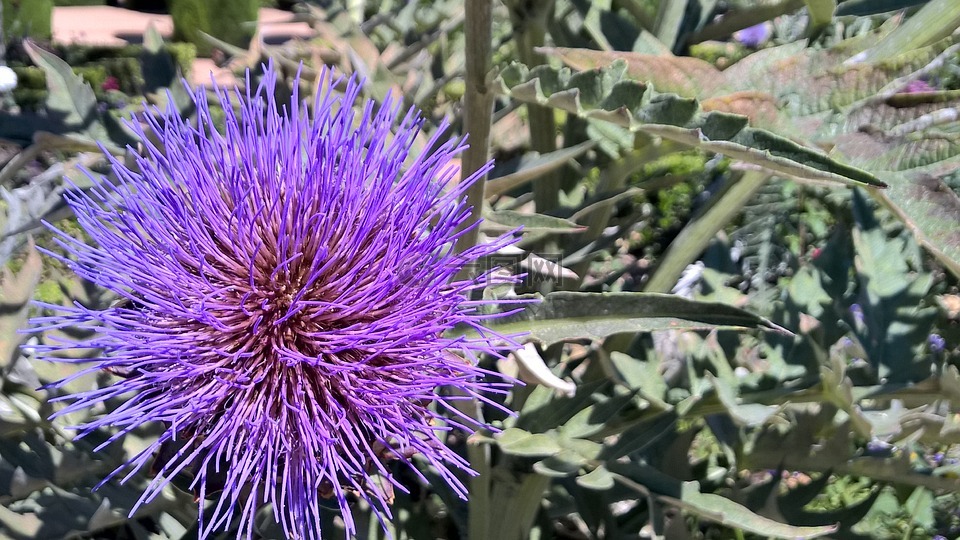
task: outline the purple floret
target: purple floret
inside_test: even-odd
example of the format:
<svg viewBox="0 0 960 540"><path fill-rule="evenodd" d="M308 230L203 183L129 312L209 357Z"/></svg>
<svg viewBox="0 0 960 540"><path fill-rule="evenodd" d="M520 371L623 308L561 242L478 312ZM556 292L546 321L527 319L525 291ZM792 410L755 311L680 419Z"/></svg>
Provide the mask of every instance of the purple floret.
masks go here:
<svg viewBox="0 0 960 540"><path fill-rule="evenodd" d="M934 92L938 90L925 80L917 79L909 82L902 90L903 93L921 93Z"/></svg>
<svg viewBox="0 0 960 540"><path fill-rule="evenodd" d="M443 128L423 147L434 151L410 155L422 122L414 109L401 116L401 100L388 98L379 106L367 101L359 114L351 106L362 90L357 80L336 81L324 73L324 88L346 87L342 94L321 92L309 108L295 93L290 103L276 103L276 77L270 65L259 86L244 92L215 88L227 120L217 129L203 88L194 93L199 123L183 120L173 105L131 126L144 142L142 155L131 168L108 154L119 184L92 175L93 189L72 191L67 197L90 243L53 229L66 258L47 251L80 275L128 300L105 310L44 305L56 315L34 319L37 330L78 325L99 331L89 341L53 343L40 352L49 361L67 362L59 352L85 348L97 355L85 373L107 370L124 376L106 387L72 395L60 415L121 399L123 404L79 427L81 436L102 428L115 428L118 434L101 447L148 423L166 426L160 438L108 477L129 478L151 463L156 474L136 506L149 502L180 472L191 472L201 511L207 498L214 499L212 516L201 524L201 539L239 519L238 539L251 537L257 508L269 502L288 538L320 539L321 500L339 504L349 535L355 528L347 498L367 499L381 520L390 518L390 491L371 479L377 473L402 490L386 463L396 459L416 473L410 457L417 453L462 497L467 492L456 471L469 471L468 463L443 443L450 429L475 430L478 426L456 410L452 402L505 392L511 383L476 366L477 356L512 342L482 327L485 301L468 299L484 278L457 280L459 271L514 241L509 234L456 255L452 246L470 216L463 193L479 174L457 184L455 158L465 147L463 141L442 142ZM453 327L479 329L481 338L450 337ZM439 396L438 387L456 388Z"/></svg>
<svg viewBox="0 0 960 540"><path fill-rule="evenodd" d="M772 34L770 24L766 22L762 22L753 26L735 32L733 36L736 41L748 47L756 48L766 42Z"/></svg>
<svg viewBox="0 0 960 540"><path fill-rule="evenodd" d="M931 352L939 352L943 351L946 345L946 341L943 337L935 333L928 336L928 344Z"/></svg>

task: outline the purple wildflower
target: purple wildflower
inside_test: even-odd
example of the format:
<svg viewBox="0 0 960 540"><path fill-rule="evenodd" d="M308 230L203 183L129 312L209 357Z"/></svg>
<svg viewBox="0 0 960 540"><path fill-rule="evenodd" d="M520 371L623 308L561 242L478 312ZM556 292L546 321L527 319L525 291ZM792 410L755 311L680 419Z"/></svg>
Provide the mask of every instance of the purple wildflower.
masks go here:
<svg viewBox="0 0 960 540"><path fill-rule="evenodd" d="M922 79L917 79L910 82L903 88L901 92L906 93L920 93L933 92L937 90L926 81Z"/></svg>
<svg viewBox="0 0 960 540"><path fill-rule="evenodd" d="M866 446L867 451L872 455L888 455L894 451L895 449L894 445L878 439L875 439L868 442Z"/></svg>
<svg viewBox="0 0 960 540"><path fill-rule="evenodd" d="M944 338L938 334L934 333L928 336L928 345L931 352L940 352L944 350L946 343Z"/></svg>
<svg viewBox="0 0 960 540"><path fill-rule="evenodd" d="M469 470L467 462L443 444L448 430L478 427L454 409L453 402L505 391L510 383L474 365L479 353L494 354L505 338L481 328L483 301L469 300L469 293L482 286L481 280L456 280L460 270L514 241L509 235L457 254L451 248L470 215L462 194L477 176L456 185L453 158L466 147L463 141L441 142L442 129L424 146L435 151L409 155L422 121L413 109L397 123L402 104L389 96L380 107L368 101L358 116L352 106L362 88L354 78L343 84L325 73L325 87L346 86L341 98L330 90L317 96L310 113L295 91L291 103L276 103L276 77L270 67L253 94L248 74L246 92L216 88L226 125L218 132L203 88L192 94L199 115L196 126L181 118L173 106L140 120L156 135L133 123L145 147L134 168L107 154L119 182L93 177L94 189L69 193L68 201L91 240L89 244L53 229L66 257L46 252L71 266L78 275L119 294L126 301L106 309L41 305L59 314L35 319L41 330L76 325L93 327L99 332L91 341L50 344L41 353L49 361L66 361L56 354L71 347L100 351L84 374L104 369L123 377L109 386L69 396L61 415L121 398L126 402L80 427L80 437L102 428L119 428L106 445L149 422L161 422L166 428L158 440L103 481L126 472L123 482L152 461L156 475L136 505L151 501L178 473L189 472L202 511L206 498L215 498L212 517L201 523L201 539L239 519L238 537L251 538L257 507L269 502L288 538L320 539L321 499L336 500L349 533L355 529L347 498L366 498L381 520L389 519L392 488L403 489L385 463L396 459L423 479L410 460L419 453L461 497L467 490L454 473ZM454 326L481 330L479 338L449 337ZM459 390L442 396L435 391L444 385Z"/></svg>
<svg viewBox="0 0 960 540"><path fill-rule="evenodd" d="M865 320L864 312L862 308L859 303L855 303L849 306L849 311L857 323L863 324Z"/></svg>
<svg viewBox="0 0 960 540"><path fill-rule="evenodd" d="M738 31L733 34L734 40L748 47L755 48L766 42L772 36L772 30L770 24L766 22L762 22L753 26Z"/></svg>

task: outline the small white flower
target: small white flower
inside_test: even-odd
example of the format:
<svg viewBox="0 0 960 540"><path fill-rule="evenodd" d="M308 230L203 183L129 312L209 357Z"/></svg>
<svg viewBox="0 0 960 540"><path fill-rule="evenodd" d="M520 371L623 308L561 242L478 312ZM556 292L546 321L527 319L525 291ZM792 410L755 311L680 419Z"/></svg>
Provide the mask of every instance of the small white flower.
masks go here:
<svg viewBox="0 0 960 540"><path fill-rule="evenodd" d="M702 276L705 265L702 261L697 261L686 267L682 273L680 278L671 291L674 294L685 298L692 299L694 295L695 288L699 283Z"/></svg>
<svg viewBox="0 0 960 540"><path fill-rule="evenodd" d="M8 66L2 65L0 68L0 93L4 93L9 92L16 88L18 81L16 73Z"/></svg>

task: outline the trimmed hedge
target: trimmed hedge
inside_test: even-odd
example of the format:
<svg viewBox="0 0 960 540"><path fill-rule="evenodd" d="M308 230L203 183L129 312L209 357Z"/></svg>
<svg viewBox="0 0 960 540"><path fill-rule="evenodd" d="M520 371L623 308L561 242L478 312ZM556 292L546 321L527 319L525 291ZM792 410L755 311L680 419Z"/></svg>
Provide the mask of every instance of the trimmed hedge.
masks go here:
<svg viewBox="0 0 960 540"><path fill-rule="evenodd" d="M54 0L54 5L59 7L62 6L70 7L75 6L98 6L107 4L107 0Z"/></svg>
<svg viewBox="0 0 960 540"><path fill-rule="evenodd" d="M6 39L17 37L30 37L43 40L51 39L52 31L52 18L53 0L2 0L3 10L3 29Z"/></svg>
<svg viewBox="0 0 960 540"><path fill-rule="evenodd" d="M70 46L57 51L72 68L75 73L82 76L93 89L99 100L106 100L111 95L103 89L104 82L111 77L117 78L122 93L139 96L145 83L141 60L144 48L140 45L131 45L123 47L88 47ZM10 66L18 76L18 86L13 92L14 101L24 109L35 110L41 106L47 94L45 72L40 68L14 61ZM195 48L193 44L185 43L165 43L164 50L172 56L183 75L188 74L195 56Z"/></svg>
<svg viewBox="0 0 960 540"><path fill-rule="evenodd" d="M169 9L174 25L174 40L195 43L199 56L208 56L214 48L199 33L204 32L228 43L244 48L248 47L255 30L258 17L259 0L169 0Z"/></svg>

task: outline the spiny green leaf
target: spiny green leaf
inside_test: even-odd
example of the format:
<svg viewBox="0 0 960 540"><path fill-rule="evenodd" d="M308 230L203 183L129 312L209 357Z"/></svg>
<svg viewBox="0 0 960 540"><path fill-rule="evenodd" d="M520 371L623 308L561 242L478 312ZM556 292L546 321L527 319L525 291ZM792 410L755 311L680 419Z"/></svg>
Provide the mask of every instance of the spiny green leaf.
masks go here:
<svg viewBox="0 0 960 540"><path fill-rule="evenodd" d="M590 437L600 432L608 422L633 401L634 393L628 393L620 396L606 397L580 411L558 428L558 432L563 436L574 439Z"/></svg>
<svg viewBox="0 0 960 540"><path fill-rule="evenodd" d="M625 456L641 451L656 443L660 438L675 432L678 416L674 410L648 419L627 429L614 440L607 441L599 457L609 463L614 462Z"/></svg>
<svg viewBox="0 0 960 540"><path fill-rule="evenodd" d="M672 295L647 293L585 293L560 291L548 294L539 303L529 306L523 312L492 322L491 327L502 333L528 333L528 338L548 345L566 340L585 339L600 339L616 333L664 330L700 330L716 328L732 329L760 328L787 332L763 318L725 304L698 302Z"/></svg>
<svg viewBox="0 0 960 540"><path fill-rule="evenodd" d="M736 392L736 388L708 373L708 377L721 404L726 408L727 412L738 425L745 426L760 426L767 422L772 416L778 412L778 407L754 403L740 403Z"/></svg>
<svg viewBox="0 0 960 540"><path fill-rule="evenodd" d="M883 100L860 104L854 108L845 110L843 115L838 116L839 123L827 119L828 128L819 128L818 135L827 136L831 134L865 132L874 134L896 129L900 133L886 135L901 136L935 126L941 126L947 121L955 121L957 116L955 112L960 105L960 90L914 93L898 93ZM953 113L947 118L946 113ZM904 128L908 126L914 126L909 129Z"/></svg>
<svg viewBox="0 0 960 540"><path fill-rule="evenodd" d="M895 137L862 131L837 137L835 154L845 156L853 162L876 171L877 176L890 186L888 190L873 192L873 196L900 218L914 235L917 241L934 255L946 268L960 277L960 238L955 225L960 219L960 197L943 182L943 177L960 169L960 137L953 134L926 133Z"/></svg>
<svg viewBox="0 0 960 540"><path fill-rule="evenodd" d="M55 55L26 40L23 46L33 62L45 72L48 91L46 106L56 126L50 129L57 129L81 136L86 139L117 149L135 141L133 136L111 116L99 114L96 97L92 89L80 76L76 75L68 64Z"/></svg>
<svg viewBox="0 0 960 540"><path fill-rule="evenodd" d="M569 220L548 215L525 213L507 210L491 210L484 213L484 222L480 225L484 231L505 232L521 227L523 233L538 233L569 234L582 232L585 228Z"/></svg>
<svg viewBox="0 0 960 540"><path fill-rule="evenodd" d="M646 360L640 360L620 352L616 351L610 353L609 360L616 373L629 388L640 391L642 396L645 400L653 402L652 404L663 409L669 408L664 401L669 387L662 377L660 372L661 366L658 358Z"/></svg>
<svg viewBox="0 0 960 540"><path fill-rule="evenodd" d="M719 495L708 493L701 493L699 482L684 482L679 500L672 500L668 502L708 520L763 536L789 539L822 537L836 531L837 526L797 527L785 524L760 516L744 506Z"/></svg>
<svg viewBox="0 0 960 540"><path fill-rule="evenodd" d="M784 174L815 181L883 186L872 174L838 162L819 152L767 131L749 127L745 117L718 112L702 113L696 101L674 95L658 94L643 84L625 77L625 63L617 61L611 67L573 74L567 70L557 70L544 66L528 71L525 67L515 64L500 74L500 92L522 101L555 107L586 118L601 119L635 131L642 131L707 151L719 153Z"/></svg>
<svg viewBox="0 0 960 540"><path fill-rule="evenodd" d="M912 74L925 67L957 42L959 38L951 37L917 50L907 50L889 58L872 62L862 60L855 62L849 61L850 48L842 46L820 51L808 50L794 58L786 58L772 63L765 69L752 73L753 77L748 77L746 73L728 70L724 73L726 80L721 89L724 93L745 90L755 90L767 93L784 105L783 111L795 118L831 111L842 112L844 108L864 99L872 98L893 81Z"/></svg>
<svg viewBox="0 0 960 540"><path fill-rule="evenodd" d="M597 400L597 396L602 396L601 390L608 385L607 381L598 380L582 383L576 386L576 392L571 396L558 396L556 392L544 386L537 386L524 403L516 426L533 432L544 432L556 428L572 418L580 411L589 406Z"/></svg>
<svg viewBox="0 0 960 540"><path fill-rule="evenodd" d="M568 66L581 71L604 69L621 59L625 64L627 76L639 82L653 85L658 91L675 93L685 97L705 100L704 108L723 111L747 114L755 126L786 128L789 120L796 122L801 118L826 113L843 122L846 107L874 96L891 82L923 68L958 41L957 37L946 38L918 49L904 49L889 57L870 61L844 62L881 38L885 34L881 31L847 40L829 49L805 49L802 42L765 49L752 54L722 72L706 62L685 57L558 48L544 50L547 54L557 57ZM750 110L750 102L765 109L771 105L780 109L779 114L786 118L774 119L778 111Z"/></svg>
<svg viewBox="0 0 960 540"><path fill-rule="evenodd" d="M927 249L956 276L960 276L960 231L957 226L960 221L960 197L941 180L936 177L922 174L910 175L885 174L881 176L890 184L890 190L874 194L900 218L913 233L918 242Z"/></svg>
<svg viewBox="0 0 960 540"><path fill-rule="evenodd" d="M907 257L910 238L889 238L873 214L873 210L858 190L854 191L853 208L857 226L852 233L856 252L855 265L860 286L860 296L858 300L864 311L863 321L852 328L867 352L867 358L876 368L879 376L893 382L917 381L929 375L929 365L919 355L919 347L930 333L936 314L936 308L925 306L924 300L933 285L933 277L929 272L913 271Z"/></svg>
<svg viewBox="0 0 960 540"><path fill-rule="evenodd" d="M62 115L61 119L64 124L70 126L85 127L94 121L97 112L96 107L96 98L92 89L82 78L75 74L70 66L60 58L27 40L24 44L25 50L33 62L45 72L49 92L46 103L47 109L54 113Z"/></svg>
<svg viewBox="0 0 960 540"><path fill-rule="evenodd" d="M653 83L659 91L672 93L690 98L711 96L722 81L720 71L713 65L701 59L685 56L660 55L613 51L598 51L592 50L557 47L538 49L545 54L559 59L566 65L579 71L593 70L609 66L619 59L625 63L627 76L637 81Z"/></svg>

